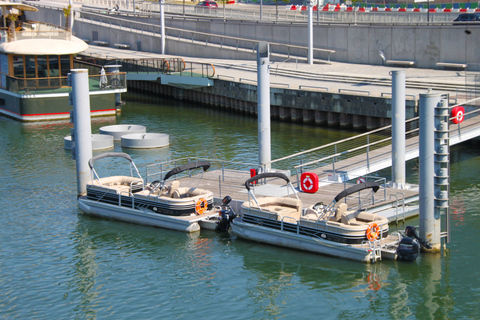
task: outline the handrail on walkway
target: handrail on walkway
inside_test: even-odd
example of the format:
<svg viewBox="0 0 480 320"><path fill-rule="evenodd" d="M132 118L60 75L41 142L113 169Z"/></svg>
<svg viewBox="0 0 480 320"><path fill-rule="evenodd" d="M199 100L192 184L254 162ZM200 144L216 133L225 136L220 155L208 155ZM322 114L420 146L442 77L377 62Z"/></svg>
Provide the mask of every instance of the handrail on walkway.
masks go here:
<svg viewBox="0 0 480 320"><path fill-rule="evenodd" d="M252 39L215 34L173 27L165 27L166 38L175 38L182 39L194 42L204 42L208 45L217 45L221 47L226 46L234 47L237 50L250 50L254 51L256 47L261 41ZM98 20L83 18L78 18L107 24L112 28L112 21L116 21L118 27L126 29L130 31L134 29L142 33L147 32L152 33L153 36L160 36L161 32L161 26L148 23L127 20L109 15L100 14L88 11L88 15L95 16L99 18ZM292 50L308 50L308 46L293 45L284 43L269 42L272 55L273 54L288 55L288 57L293 54ZM318 52L326 54L326 59L329 63L331 55L337 51L323 48L313 48L313 52ZM245 45L240 46L241 42Z"/></svg>
<svg viewBox="0 0 480 320"><path fill-rule="evenodd" d="M388 125L377 129L338 141L273 160L269 163L273 168L274 163L279 169L281 161L289 164L287 165L298 173L301 173L309 167L309 170L316 170L331 165L332 169L327 171L335 174L339 169L337 164L341 161L350 159L355 167L365 166L369 171L373 163L381 160L391 154L391 148L388 152L380 149L390 146L392 125ZM460 134L480 125L480 109L477 104L480 98L476 98L448 107L452 109L461 105L466 108L465 117L464 121L454 125L452 121L455 117L449 117L450 131ZM406 121L406 140L419 136L419 116ZM414 144L406 147L414 148L418 142L411 142ZM474 119L474 121L465 121Z"/></svg>

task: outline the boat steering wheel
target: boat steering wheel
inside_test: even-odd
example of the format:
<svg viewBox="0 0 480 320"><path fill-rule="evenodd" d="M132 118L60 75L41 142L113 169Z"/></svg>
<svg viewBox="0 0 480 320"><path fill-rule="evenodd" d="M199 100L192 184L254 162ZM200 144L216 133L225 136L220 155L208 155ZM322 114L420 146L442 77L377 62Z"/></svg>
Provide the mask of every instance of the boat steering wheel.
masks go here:
<svg viewBox="0 0 480 320"><path fill-rule="evenodd" d="M319 202L317 203L312 207L314 211L320 212L324 211L326 207L324 203L323 202Z"/></svg>
<svg viewBox="0 0 480 320"><path fill-rule="evenodd" d="M158 191L158 189L162 187L162 184L160 180L156 180L151 183L150 184L149 186L152 192L154 192Z"/></svg>

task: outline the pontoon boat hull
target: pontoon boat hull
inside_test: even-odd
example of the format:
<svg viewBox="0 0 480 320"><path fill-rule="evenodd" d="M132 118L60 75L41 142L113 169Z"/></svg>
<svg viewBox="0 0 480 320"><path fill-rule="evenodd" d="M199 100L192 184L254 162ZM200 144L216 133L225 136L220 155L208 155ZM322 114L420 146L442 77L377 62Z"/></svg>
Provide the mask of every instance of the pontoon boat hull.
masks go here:
<svg viewBox="0 0 480 320"><path fill-rule="evenodd" d="M367 244L363 245L350 245L299 234L287 232L280 230L264 227L243 222L241 219L237 218L232 221L231 227L234 233L241 238L279 246L307 251L358 261L367 262L371 262L376 260L373 255L371 247Z"/></svg>
<svg viewBox="0 0 480 320"><path fill-rule="evenodd" d="M111 204L88 200L86 197L80 197L78 201L80 209L85 213L104 218L112 219L144 225L169 229L186 232L196 232L200 230L199 222L212 216L219 215L215 211L210 214L206 214L199 216L191 216L185 217L171 216L159 214L145 210L134 209Z"/></svg>

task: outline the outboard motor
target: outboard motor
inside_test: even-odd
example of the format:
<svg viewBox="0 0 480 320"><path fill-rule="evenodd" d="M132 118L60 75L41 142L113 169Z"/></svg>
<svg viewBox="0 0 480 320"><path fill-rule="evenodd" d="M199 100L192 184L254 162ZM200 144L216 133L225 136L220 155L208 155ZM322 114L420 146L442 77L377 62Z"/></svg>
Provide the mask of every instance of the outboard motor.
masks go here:
<svg viewBox="0 0 480 320"><path fill-rule="evenodd" d="M415 261L418 256L420 252L420 244L418 240L412 237L403 237L400 242L397 248L397 259L403 261Z"/></svg>
<svg viewBox="0 0 480 320"><path fill-rule="evenodd" d="M223 198L220 212L220 219L217 225L217 230L223 232L227 232L230 226L230 222L237 216L235 214L229 205L230 201L232 200L230 196L227 196Z"/></svg>
<svg viewBox="0 0 480 320"><path fill-rule="evenodd" d="M415 227L411 226L407 226L405 230L405 233L407 237L412 237L418 240L421 245L425 248L427 249L431 249L432 248L431 244L424 240L420 238Z"/></svg>
<svg viewBox="0 0 480 320"><path fill-rule="evenodd" d="M415 261L418 256L420 252L420 247L422 246L428 249L431 249L431 245L427 242L419 237L415 227L411 226L407 226L405 232L406 236L402 238L397 249L397 259L404 261Z"/></svg>

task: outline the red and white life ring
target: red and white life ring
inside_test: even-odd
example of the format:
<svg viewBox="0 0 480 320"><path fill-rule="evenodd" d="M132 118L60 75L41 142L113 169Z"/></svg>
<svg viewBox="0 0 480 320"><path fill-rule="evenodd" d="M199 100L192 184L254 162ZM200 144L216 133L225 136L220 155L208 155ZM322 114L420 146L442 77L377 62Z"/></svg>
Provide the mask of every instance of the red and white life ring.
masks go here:
<svg viewBox="0 0 480 320"><path fill-rule="evenodd" d="M456 106L458 107L454 107L451 112L452 121L454 124L458 124L462 122L463 122L464 118L465 110L462 106Z"/></svg>
<svg viewBox="0 0 480 320"><path fill-rule="evenodd" d="M311 173L307 172L302 174L300 179L302 191L308 193L314 193L318 191L319 184L318 177L315 173Z"/></svg>

